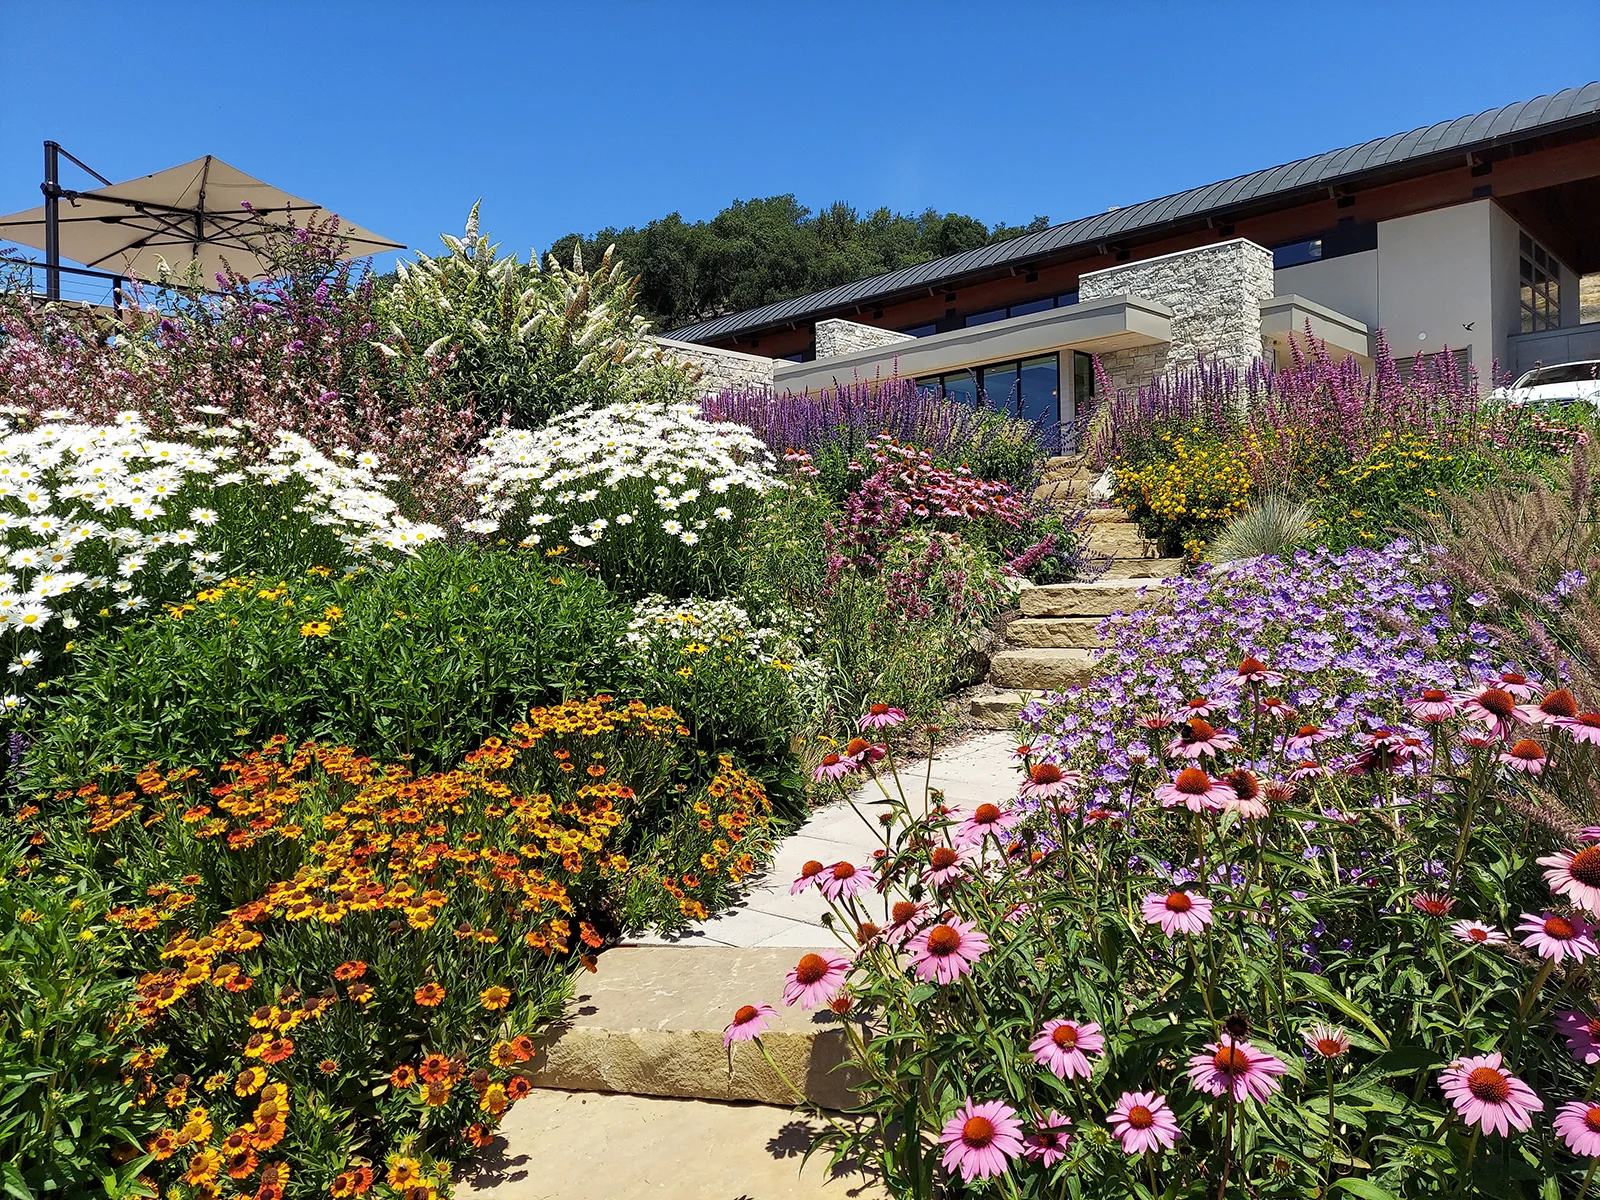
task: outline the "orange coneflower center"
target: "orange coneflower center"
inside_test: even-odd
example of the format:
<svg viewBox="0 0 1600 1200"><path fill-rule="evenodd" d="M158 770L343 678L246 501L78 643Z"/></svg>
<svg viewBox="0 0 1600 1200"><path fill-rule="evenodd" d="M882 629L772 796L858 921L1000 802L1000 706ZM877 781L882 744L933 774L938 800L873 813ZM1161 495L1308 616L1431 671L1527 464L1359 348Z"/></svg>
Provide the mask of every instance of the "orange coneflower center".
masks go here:
<svg viewBox="0 0 1600 1200"><path fill-rule="evenodd" d="M1170 912L1181 913L1190 911L1194 905L1191 899L1184 893L1175 891L1169 894L1165 902L1166 907Z"/></svg>
<svg viewBox="0 0 1600 1200"><path fill-rule="evenodd" d="M1313 725L1303 725L1297 729L1297 736L1302 738L1314 736L1320 732L1320 727Z"/></svg>
<svg viewBox="0 0 1600 1200"><path fill-rule="evenodd" d="M1513 715L1515 707L1515 699L1509 692L1496 688L1487 688L1477 698L1479 705L1498 718L1508 718Z"/></svg>
<svg viewBox="0 0 1600 1200"><path fill-rule="evenodd" d="M1472 927L1467 932L1468 938L1472 941L1482 943L1488 941L1488 931L1482 928Z"/></svg>
<svg viewBox="0 0 1600 1200"><path fill-rule="evenodd" d="M1136 1130L1143 1130L1151 1128L1155 1122L1155 1118L1151 1109L1144 1105L1133 1105L1127 1113L1127 1122L1130 1127Z"/></svg>
<svg viewBox="0 0 1600 1200"><path fill-rule="evenodd" d="M756 1007L751 1005L743 1005L735 1012L734 1025L742 1025L748 1023L756 1018L758 1011Z"/></svg>
<svg viewBox="0 0 1600 1200"><path fill-rule="evenodd" d="M1318 1038L1315 1044L1315 1048L1318 1054L1326 1058L1335 1058L1341 1056L1344 1051L1343 1045L1339 1040L1329 1037Z"/></svg>
<svg viewBox="0 0 1600 1200"><path fill-rule="evenodd" d="M1429 703L1439 703L1448 700L1448 694L1442 690L1436 689L1426 689L1422 694L1422 700Z"/></svg>
<svg viewBox="0 0 1600 1200"><path fill-rule="evenodd" d="M1204 795L1210 789L1211 781L1206 772L1197 768L1189 767L1179 772L1174 785L1179 792L1188 795Z"/></svg>
<svg viewBox="0 0 1600 1200"><path fill-rule="evenodd" d="M1000 810L995 804L985 803L978 806L974 814L974 823L979 824L992 824L998 821L1002 815Z"/></svg>
<svg viewBox="0 0 1600 1200"><path fill-rule="evenodd" d="M1079 1033L1075 1026L1064 1024L1057 1027L1051 1035L1052 1040L1056 1046L1062 1049L1074 1049L1079 1041Z"/></svg>
<svg viewBox="0 0 1600 1200"><path fill-rule="evenodd" d="M1575 719L1578 725L1588 728L1600 728L1600 713L1592 712L1587 712L1578 715Z"/></svg>
<svg viewBox="0 0 1600 1200"><path fill-rule="evenodd" d="M846 752L851 756L859 755L869 747L870 743L865 739L857 737L852 739L847 743Z"/></svg>
<svg viewBox="0 0 1600 1200"><path fill-rule="evenodd" d="M1523 739L1515 743L1510 752L1515 758L1531 761L1540 759L1544 757L1544 752L1537 742L1530 739Z"/></svg>
<svg viewBox="0 0 1600 1200"><path fill-rule="evenodd" d="M825 870L825 865L819 861L815 860L809 860L803 866L801 872L801 878L809 879L821 873Z"/></svg>
<svg viewBox="0 0 1600 1200"><path fill-rule="evenodd" d="M1571 939L1575 935L1575 930L1571 921L1561 916L1550 916L1543 921L1544 932L1548 935L1559 940Z"/></svg>
<svg viewBox="0 0 1600 1200"><path fill-rule="evenodd" d="M1189 721L1183 733L1183 739L1187 742L1205 742L1211 740L1215 732L1214 727L1208 722L1201 718L1196 717Z"/></svg>
<svg viewBox="0 0 1600 1200"><path fill-rule="evenodd" d="M1247 1054L1234 1046L1222 1046L1213 1057L1214 1068L1221 1073L1232 1075L1239 1075L1247 1073L1250 1067L1250 1060Z"/></svg>
<svg viewBox="0 0 1600 1200"><path fill-rule="evenodd" d="M912 919L917 914L918 906L912 901L901 901L894 904L892 910L892 919L897 924L901 924ZM935 851L936 857L939 851Z"/></svg>
<svg viewBox="0 0 1600 1200"><path fill-rule="evenodd" d="M1527 683L1527 679L1525 675L1513 672L1506 672L1501 675L1500 679L1504 683L1512 685L1523 685Z"/></svg>
<svg viewBox="0 0 1600 1200"><path fill-rule="evenodd" d="M817 954L811 953L802 957L796 968L796 978L801 984L808 985L816 983L826 975L829 969L827 961Z"/></svg>
<svg viewBox="0 0 1600 1200"><path fill-rule="evenodd" d="M1244 675L1263 672L1267 668L1264 663L1252 656L1244 659L1239 665L1237 674Z"/></svg>
<svg viewBox="0 0 1600 1200"><path fill-rule="evenodd" d="M988 1119L981 1116L973 1116L964 1123L962 1129L962 1140L969 1148L980 1149L988 1147L994 1140L996 1133L996 1126Z"/></svg>
<svg viewBox="0 0 1600 1200"><path fill-rule="evenodd" d="M1260 791L1257 779L1253 773L1243 768L1232 772L1226 777L1240 799L1248 801L1256 798Z"/></svg>
<svg viewBox="0 0 1600 1200"><path fill-rule="evenodd" d="M1562 688L1551 692L1543 698L1539 705L1540 711L1549 716L1568 718L1575 718L1578 714L1576 699L1569 690Z"/></svg>
<svg viewBox="0 0 1600 1200"><path fill-rule="evenodd" d="M837 880L845 880L853 877L856 873L856 868L848 862L841 861L832 868L832 875Z"/></svg>
<svg viewBox="0 0 1600 1200"><path fill-rule="evenodd" d="M1510 1096L1510 1085L1508 1079L1502 1072L1490 1067L1479 1067L1470 1072L1467 1081L1468 1089L1474 1097L1481 1101L1496 1103L1504 1103Z"/></svg>
<svg viewBox="0 0 1600 1200"><path fill-rule="evenodd" d="M1589 1130L1600 1133L1600 1106L1592 1106L1586 1110L1584 1117L1584 1121Z"/></svg>
<svg viewBox="0 0 1600 1200"><path fill-rule="evenodd" d="M859 943L864 945L878 936L881 930L875 923L869 922L859 923L856 934Z"/></svg>
<svg viewBox="0 0 1600 1200"><path fill-rule="evenodd" d="M1574 854L1568 868L1570 874L1580 882L1592 887L1600 887L1600 847L1587 846Z"/></svg>
<svg viewBox="0 0 1600 1200"><path fill-rule="evenodd" d="M931 954L941 957L954 953L959 949L961 942L961 935L949 925L941 924L936 926L930 931L927 942L928 949Z"/></svg>
<svg viewBox="0 0 1600 1200"><path fill-rule="evenodd" d="M1030 777L1035 784L1046 784L1058 782L1062 779L1062 772L1057 765L1049 763L1039 763L1030 768Z"/></svg>
<svg viewBox="0 0 1600 1200"><path fill-rule="evenodd" d="M956 851L948 847L941 846L936 848L931 852L930 860L933 867L938 870L943 870L952 866L957 862L959 857Z"/></svg>
<svg viewBox="0 0 1600 1200"><path fill-rule="evenodd" d="M842 761L842 757L836 753L830 753L825 755L822 761L822 766L834 766Z"/></svg>
<svg viewBox="0 0 1600 1200"><path fill-rule="evenodd" d="M875 716L882 716L887 714L889 710L889 705L885 703L875 703L869 706L869 714Z"/></svg>

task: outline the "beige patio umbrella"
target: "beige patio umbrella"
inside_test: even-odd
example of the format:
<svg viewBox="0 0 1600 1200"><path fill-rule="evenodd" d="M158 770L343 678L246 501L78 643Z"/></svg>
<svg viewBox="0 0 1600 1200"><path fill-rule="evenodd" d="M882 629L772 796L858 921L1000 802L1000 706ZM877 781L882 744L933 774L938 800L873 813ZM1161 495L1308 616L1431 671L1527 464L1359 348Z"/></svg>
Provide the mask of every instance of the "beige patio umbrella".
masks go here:
<svg viewBox="0 0 1600 1200"><path fill-rule="evenodd" d="M86 267L145 280L158 280L162 260L180 277L197 261L202 285L208 287L224 263L245 276L266 276L269 266L258 257L265 226L286 229L291 222L303 228L311 218L324 222L331 214L323 207L267 184L210 155L150 175L88 191L70 191L55 186L47 144L47 198L54 186L58 234L57 259L74 260ZM0 239L53 253L48 231L50 202L46 205L0 218ZM351 257L404 248L398 243L341 219L338 228Z"/></svg>

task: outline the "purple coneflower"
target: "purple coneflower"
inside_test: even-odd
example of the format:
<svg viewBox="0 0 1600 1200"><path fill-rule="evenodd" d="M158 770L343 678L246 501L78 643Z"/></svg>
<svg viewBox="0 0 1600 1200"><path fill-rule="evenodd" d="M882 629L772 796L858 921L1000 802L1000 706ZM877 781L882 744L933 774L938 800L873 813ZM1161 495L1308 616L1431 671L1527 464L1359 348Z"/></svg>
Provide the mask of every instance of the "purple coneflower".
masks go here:
<svg viewBox="0 0 1600 1200"><path fill-rule="evenodd" d="M1416 720L1429 724L1437 724L1455 717L1457 713L1456 703L1447 692L1439 689L1427 689L1417 698L1407 702L1405 706L1409 714Z"/></svg>
<svg viewBox="0 0 1600 1200"><path fill-rule="evenodd" d="M1543 1103L1527 1085L1503 1069L1501 1055L1497 1053L1458 1059L1438 1077L1441 1087L1467 1124L1477 1126L1484 1131L1507 1135L1512 1126L1525 1132L1530 1126L1532 1114L1543 1109Z"/></svg>
<svg viewBox="0 0 1600 1200"><path fill-rule="evenodd" d="M1305 755L1311 748L1333 737L1333 732L1312 724L1299 726L1295 734L1285 740L1285 750L1288 755L1298 758Z"/></svg>
<svg viewBox="0 0 1600 1200"><path fill-rule="evenodd" d="M768 1004L743 1005L736 1011L732 1023L726 1027L724 1034L725 1047L731 1047L735 1041L750 1041L766 1032L769 1020L775 1013L775 1009Z"/></svg>
<svg viewBox="0 0 1600 1200"><path fill-rule="evenodd" d="M827 870L821 877L818 885L828 899L835 902L853 897L865 886L873 886L877 878L869 868L858 868L848 861L840 861Z"/></svg>
<svg viewBox="0 0 1600 1200"><path fill-rule="evenodd" d="M1527 935L1520 939L1523 946L1533 950L1542 957L1558 962L1569 958L1576 962L1580 962L1600 952L1593 938L1589 924L1579 916L1564 916L1547 912L1539 915L1524 913L1522 923L1516 927L1516 932Z"/></svg>
<svg viewBox="0 0 1600 1200"><path fill-rule="evenodd" d="M1023 1155L1047 1169L1063 1158L1070 1143L1070 1137L1067 1131L1073 1123L1070 1118L1052 1109L1045 1116L1023 1140Z"/></svg>
<svg viewBox="0 0 1600 1200"><path fill-rule="evenodd" d="M1260 819L1269 815L1269 808L1262 796L1262 790L1259 780L1252 771L1242 768L1229 772L1225 779L1235 795L1224 802L1223 811L1237 813L1242 819Z"/></svg>
<svg viewBox="0 0 1600 1200"><path fill-rule="evenodd" d="M1021 819L1022 813L1012 810L1004 810L992 803L982 803L958 827L953 838L956 845L964 846L981 842L992 833L998 840L1000 833Z"/></svg>
<svg viewBox="0 0 1600 1200"><path fill-rule="evenodd" d="M818 782L838 780L859 770L861 764L854 759L830 751L821 761L814 771L814 777Z"/></svg>
<svg viewBox="0 0 1600 1200"><path fill-rule="evenodd" d="M1456 902L1453 898L1435 893L1419 892L1412 896L1412 905L1429 918L1442 919L1449 915Z"/></svg>
<svg viewBox="0 0 1600 1200"><path fill-rule="evenodd" d="M951 983L970 970L972 965L989 949L988 939L982 931L956 918L919 931L907 944L907 952L911 955L913 969L923 982Z"/></svg>
<svg viewBox="0 0 1600 1200"><path fill-rule="evenodd" d="M1557 725L1578 717L1577 700L1567 688L1557 688L1544 696L1537 705L1527 704L1517 706L1516 714L1521 720L1538 725Z"/></svg>
<svg viewBox="0 0 1600 1200"><path fill-rule="evenodd" d="M790 894L795 895L818 884L821 877L827 869L824 863L816 860L809 860L803 864L801 871L791 885Z"/></svg>
<svg viewBox="0 0 1600 1200"><path fill-rule="evenodd" d="M1196 717L1207 718L1215 711L1226 707L1232 701L1228 698L1222 697L1198 696L1186 702L1171 713L1171 721L1186 722Z"/></svg>
<svg viewBox="0 0 1600 1200"><path fill-rule="evenodd" d="M1173 937L1180 933L1193 934L1201 932L1212 920L1212 902L1204 896L1181 891L1173 891L1167 894L1155 893L1145 896L1142 902L1142 913L1147 923L1160 926L1166 936Z"/></svg>
<svg viewBox="0 0 1600 1200"><path fill-rule="evenodd" d="M1181 1133L1178 1122L1161 1095L1153 1092L1124 1092L1107 1120L1125 1153L1132 1154L1156 1151L1172 1147Z"/></svg>
<svg viewBox="0 0 1600 1200"><path fill-rule="evenodd" d="M1591 1066L1600 1063L1600 1021L1576 1010L1566 1010L1556 1014L1555 1021L1557 1029L1566 1039L1569 1052L1576 1061Z"/></svg>
<svg viewBox="0 0 1600 1200"><path fill-rule="evenodd" d="M962 877L968 860L957 850L947 846L936 846L929 855L930 868L923 875L924 882L935 887L943 887Z"/></svg>
<svg viewBox="0 0 1600 1200"><path fill-rule="evenodd" d="M1311 1052L1323 1059L1336 1059L1349 1052L1351 1043L1347 1032L1340 1027L1322 1023L1315 1023L1302 1032L1302 1039Z"/></svg>
<svg viewBox="0 0 1600 1200"><path fill-rule="evenodd" d="M1065 1020L1051 1020L1046 1022L1029 1046L1038 1064L1047 1068L1059 1079L1092 1077L1092 1069L1087 1054L1103 1054L1104 1040L1099 1024L1092 1022L1077 1023Z"/></svg>
<svg viewBox="0 0 1600 1200"><path fill-rule="evenodd" d="M1600 712L1584 712L1569 720L1562 722L1561 726L1574 741L1596 745L1600 745Z"/></svg>
<svg viewBox="0 0 1600 1200"><path fill-rule="evenodd" d="M1258 707L1261 712L1277 720L1288 721L1298 715L1298 711L1281 698L1274 696L1269 696L1262 699Z"/></svg>
<svg viewBox="0 0 1600 1200"><path fill-rule="evenodd" d="M1167 752L1196 760L1203 755L1214 755L1220 752L1236 748L1238 744L1236 736L1228 731L1215 728L1205 719L1197 717L1186 722L1178 735L1168 743Z"/></svg>
<svg viewBox="0 0 1600 1200"><path fill-rule="evenodd" d="M1535 691L1531 681L1524 675L1517 672L1508 671L1501 674L1497 680L1487 681L1490 686L1496 686L1520 700L1526 700L1531 699Z"/></svg>
<svg viewBox="0 0 1600 1200"><path fill-rule="evenodd" d="M864 730L870 728L891 728L906 721L906 712L883 703L875 703L870 705L867 712L858 721L858 728Z"/></svg>
<svg viewBox="0 0 1600 1200"><path fill-rule="evenodd" d="M1237 667L1233 685L1238 687L1248 683L1279 683L1285 678L1281 672L1269 670L1266 664L1253 656L1246 656Z"/></svg>
<svg viewBox="0 0 1600 1200"><path fill-rule="evenodd" d="M1516 715L1517 697L1502 687L1490 683L1475 692L1462 693L1458 696L1463 713L1485 724L1491 733L1504 737Z"/></svg>
<svg viewBox="0 0 1600 1200"><path fill-rule="evenodd" d="M1450 929L1452 935L1463 941L1479 945L1497 945L1506 944L1509 940L1506 934L1477 920L1459 920L1451 924Z"/></svg>
<svg viewBox="0 0 1600 1200"><path fill-rule="evenodd" d="M1229 1035L1224 1035L1219 1042L1207 1044L1204 1052L1191 1057L1186 1075L1197 1089L1216 1097L1228 1095L1237 1103L1251 1099L1263 1101L1280 1087L1278 1077L1286 1073L1287 1067L1281 1060Z"/></svg>
<svg viewBox="0 0 1600 1200"><path fill-rule="evenodd" d="M1576 850L1561 850L1551 855L1538 858L1537 862L1547 868L1544 873L1547 884L1555 895L1564 896L1580 907L1592 913L1600 913L1600 846L1588 845Z"/></svg>
<svg viewBox="0 0 1600 1200"><path fill-rule="evenodd" d="M1064 771L1055 763L1041 762L1028 767L1028 779L1019 786L1019 796L1034 800L1054 798L1066 794L1081 784L1082 774L1075 771Z"/></svg>
<svg viewBox="0 0 1600 1200"><path fill-rule="evenodd" d="M965 1182L1004 1174L1010 1160L1023 1153L1022 1128L1014 1109L999 1100L975 1105L970 1099L945 1123L939 1140L945 1147L942 1163L947 1172L960 1172Z"/></svg>
<svg viewBox="0 0 1600 1200"><path fill-rule="evenodd" d="M1535 775L1541 774L1546 764L1546 755L1544 749L1533 739L1520 739L1506 751L1501 752L1497 757L1501 764L1513 771Z"/></svg>
<svg viewBox="0 0 1600 1200"><path fill-rule="evenodd" d="M1600 1156L1600 1103L1584 1100L1574 1100L1561 1105L1552 1123L1553 1127L1573 1154L1592 1158Z"/></svg>
<svg viewBox="0 0 1600 1200"><path fill-rule="evenodd" d="M799 1004L802 1009L811 1010L828 1004L842 988L850 970L850 960L838 952L826 950L805 954L787 975L783 998L786 1005Z"/></svg>
<svg viewBox="0 0 1600 1200"><path fill-rule="evenodd" d="M1164 808L1183 806L1195 812L1208 810L1219 811L1231 800L1237 798L1234 790L1228 783L1211 777L1206 771L1197 767L1186 767L1178 772L1174 779L1156 789L1155 798Z"/></svg>
<svg viewBox="0 0 1600 1200"><path fill-rule="evenodd" d="M894 902L891 911L891 923L885 928L885 936L897 944L909 937L921 924L929 911L929 904L905 900Z"/></svg>

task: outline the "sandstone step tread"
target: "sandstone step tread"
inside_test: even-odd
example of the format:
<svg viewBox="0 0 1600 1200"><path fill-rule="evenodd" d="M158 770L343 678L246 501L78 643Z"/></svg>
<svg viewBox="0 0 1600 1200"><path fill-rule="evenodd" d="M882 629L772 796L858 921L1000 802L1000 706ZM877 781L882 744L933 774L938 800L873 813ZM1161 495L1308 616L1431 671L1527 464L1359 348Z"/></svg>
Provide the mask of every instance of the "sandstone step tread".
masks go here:
<svg viewBox="0 0 1600 1200"><path fill-rule="evenodd" d="M778 1106L538 1089L508 1110L495 1141L465 1169L454 1195L482 1200L735 1200L878 1200L888 1194L877 1181L853 1172L830 1176L827 1153L802 1162L807 1147L824 1122Z"/></svg>
<svg viewBox="0 0 1600 1200"><path fill-rule="evenodd" d="M1028 694L1014 691L1001 691L974 696L969 702L968 713L974 723L983 728L1000 730L1009 729L1029 697Z"/></svg>
<svg viewBox="0 0 1600 1200"><path fill-rule="evenodd" d="M1081 582L1042 585L1024 590L1018 594L1018 606L1025 617L1105 616L1120 611L1133 611L1154 600L1149 594L1163 588L1163 578L1144 576L1124 577Z"/></svg>
<svg viewBox="0 0 1600 1200"><path fill-rule="evenodd" d="M1024 648L1054 648L1095 649L1105 644L1097 630L1102 619L1096 615L1070 617L1023 617L1014 619L1006 625L1005 635L1008 642Z"/></svg>
<svg viewBox="0 0 1600 1200"><path fill-rule="evenodd" d="M731 1072L722 1035L734 1012L745 1004L769 1003L776 1011L762 1040L786 1075L821 1106L840 1110L852 1104L847 1074L833 1070L847 1055L842 1029L828 1018L782 1004L784 977L807 950L787 947L624 946L611 949L601 958L598 973L581 975L566 1021L536 1054L527 1076L536 1087L790 1105L794 1094L758 1053L737 1055ZM818 929L817 948L827 948L827 933Z"/></svg>
<svg viewBox="0 0 1600 1200"><path fill-rule="evenodd" d="M991 656L990 681L997 687L1038 691L1059 691L1085 682L1092 676L1095 654L1090 650L1066 648L1025 648L1004 650Z"/></svg>

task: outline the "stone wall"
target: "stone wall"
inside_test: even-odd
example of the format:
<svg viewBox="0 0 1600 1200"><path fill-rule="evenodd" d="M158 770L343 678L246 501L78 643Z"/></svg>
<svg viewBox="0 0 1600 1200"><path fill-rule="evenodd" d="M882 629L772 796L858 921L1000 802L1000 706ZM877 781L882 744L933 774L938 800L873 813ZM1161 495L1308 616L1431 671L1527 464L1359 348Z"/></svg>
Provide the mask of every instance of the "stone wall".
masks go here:
<svg viewBox="0 0 1600 1200"><path fill-rule="evenodd" d="M776 359L658 337L654 340L668 355L698 368L702 373L696 389L699 396L714 395L726 389L754 387L772 389Z"/></svg>
<svg viewBox="0 0 1600 1200"><path fill-rule="evenodd" d="M816 357L820 359L915 340L911 335L840 319L826 319L815 322Z"/></svg>
<svg viewBox="0 0 1600 1200"><path fill-rule="evenodd" d="M1192 367L1200 354L1210 362L1227 361L1242 370L1264 350L1260 304L1275 294L1271 251L1242 238L1223 243L1106 268L1081 276L1079 291L1080 302L1127 294L1158 302L1172 309L1172 342L1100 354L1100 363L1113 384L1130 390L1171 369Z"/></svg>

